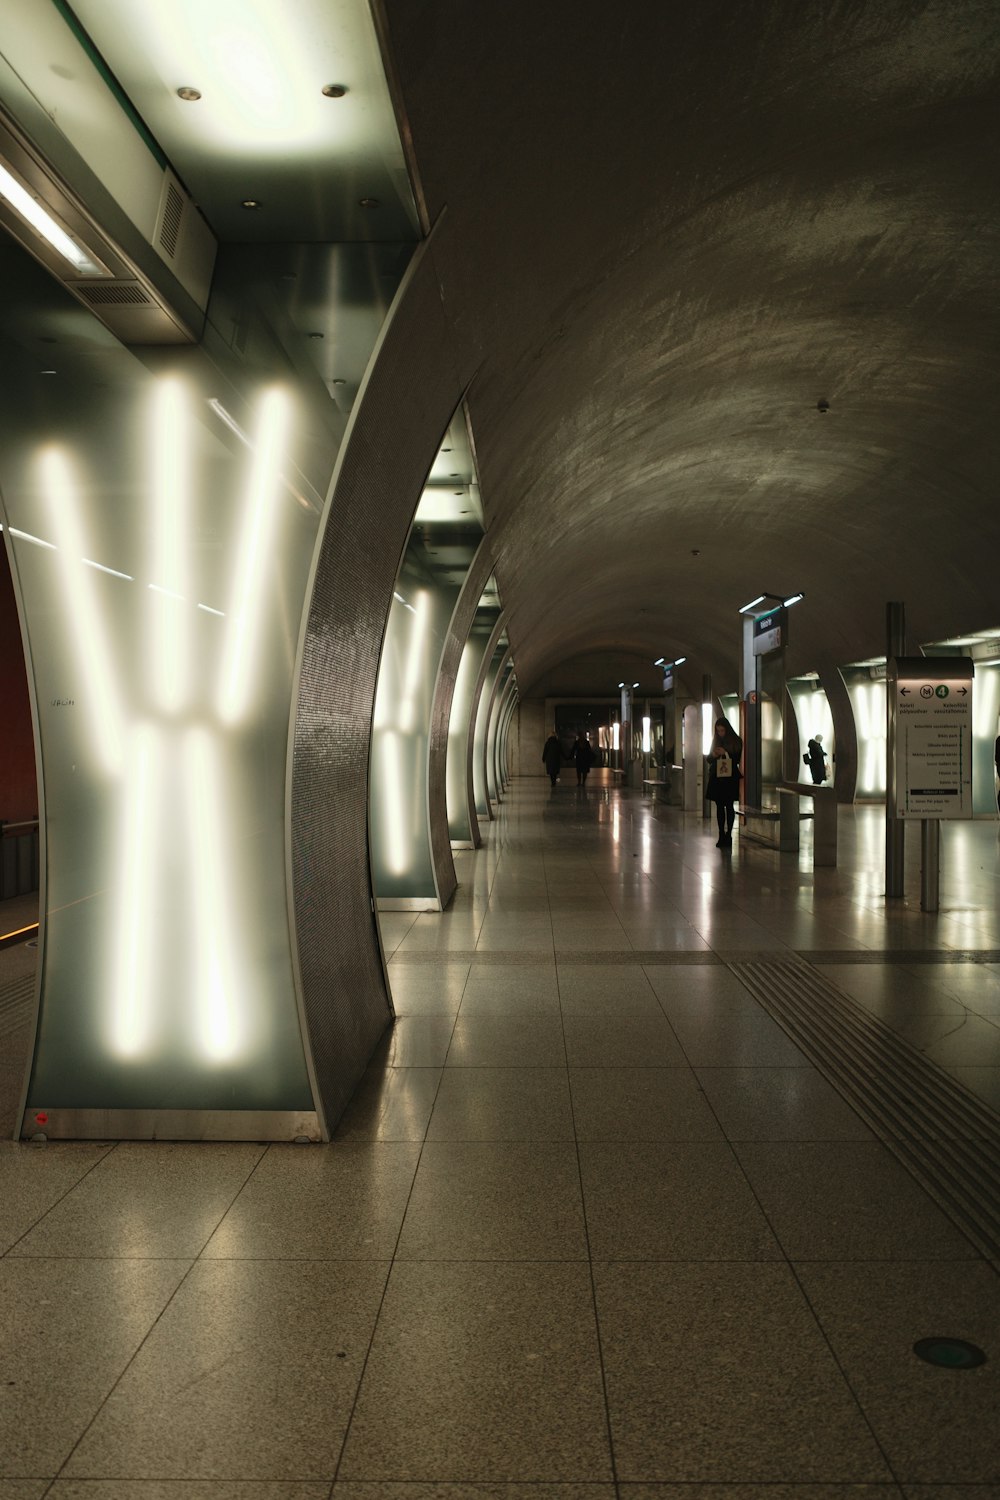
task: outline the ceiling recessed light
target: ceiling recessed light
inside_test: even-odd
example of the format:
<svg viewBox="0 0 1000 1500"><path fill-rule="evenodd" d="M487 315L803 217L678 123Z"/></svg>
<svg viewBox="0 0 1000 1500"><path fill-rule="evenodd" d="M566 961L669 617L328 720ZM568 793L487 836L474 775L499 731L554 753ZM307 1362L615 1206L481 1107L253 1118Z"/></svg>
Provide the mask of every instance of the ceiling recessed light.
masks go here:
<svg viewBox="0 0 1000 1500"><path fill-rule="evenodd" d="M360 206L367 209L376 208L380 206L380 200L374 197L364 197L358 200Z"/></svg>
<svg viewBox="0 0 1000 1500"><path fill-rule="evenodd" d="M53 376L57 374L57 371L54 369L42 369L39 373L44 376Z"/></svg>
<svg viewBox="0 0 1000 1500"><path fill-rule="evenodd" d="M241 207L248 210L259 210L262 206L262 201L248 198L241 201Z"/></svg>
<svg viewBox="0 0 1000 1500"><path fill-rule="evenodd" d="M309 338L313 340L322 340L325 335L320 331L311 331L308 335Z"/></svg>
<svg viewBox="0 0 1000 1500"><path fill-rule="evenodd" d="M185 86L177 89L176 92L178 97L185 102L194 102L200 100L202 96L200 90L193 87Z"/></svg>
<svg viewBox="0 0 1000 1500"><path fill-rule="evenodd" d="M345 382L344 378L334 378L332 382L334 386L340 387L344 386Z"/></svg>
<svg viewBox="0 0 1000 1500"><path fill-rule="evenodd" d="M452 451L450 447L443 447L441 450L442 453L449 453Z"/></svg>
<svg viewBox="0 0 1000 1500"><path fill-rule="evenodd" d="M342 84L332 83L324 86L321 91L323 95L328 98L342 98L348 93L348 87Z"/></svg>
<svg viewBox="0 0 1000 1500"><path fill-rule="evenodd" d="M465 493L464 492L463 490L457 490L453 492L456 496L461 496Z"/></svg>

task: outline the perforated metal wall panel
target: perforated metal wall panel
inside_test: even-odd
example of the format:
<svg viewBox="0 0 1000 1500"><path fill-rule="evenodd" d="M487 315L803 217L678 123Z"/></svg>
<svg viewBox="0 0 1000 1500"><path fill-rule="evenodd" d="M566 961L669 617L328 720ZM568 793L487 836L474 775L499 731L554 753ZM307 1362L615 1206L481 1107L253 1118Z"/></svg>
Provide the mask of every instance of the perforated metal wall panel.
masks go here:
<svg viewBox="0 0 1000 1500"><path fill-rule="evenodd" d="M388 607L411 520L441 435L461 397L464 382L455 374L434 264L426 241L411 263L370 364L342 448L317 557L302 647L294 735L290 822L292 872L301 996L319 1106L328 1130L334 1126L391 1018L391 1005L372 905L367 836L369 742L379 657Z"/></svg>

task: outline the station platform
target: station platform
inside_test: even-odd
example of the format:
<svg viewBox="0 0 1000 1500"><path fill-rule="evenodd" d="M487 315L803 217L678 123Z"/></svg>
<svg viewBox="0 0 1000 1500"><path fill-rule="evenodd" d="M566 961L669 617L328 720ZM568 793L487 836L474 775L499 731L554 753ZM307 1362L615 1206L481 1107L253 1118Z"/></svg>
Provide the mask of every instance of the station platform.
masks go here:
<svg viewBox="0 0 1000 1500"><path fill-rule="evenodd" d="M990 822L944 829L940 912L919 911L919 836L909 838L906 900L884 903L882 809L840 809L838 868L813 870L807 835L797 856L748 844L717 850L715 823L608 785L595 773L584 790L534 777L514 782L480 850L456 855L460 889L445 914L384 914L381 923L398 1018L329 1146L69 1144L0 1145L0 1343L6 1384L0 1410L0 1500L698 1500L985 1500L999 1494L1000 827ZM0 951L6 1117L28 1034L15 994L33 968L30 949Z"/></svg>

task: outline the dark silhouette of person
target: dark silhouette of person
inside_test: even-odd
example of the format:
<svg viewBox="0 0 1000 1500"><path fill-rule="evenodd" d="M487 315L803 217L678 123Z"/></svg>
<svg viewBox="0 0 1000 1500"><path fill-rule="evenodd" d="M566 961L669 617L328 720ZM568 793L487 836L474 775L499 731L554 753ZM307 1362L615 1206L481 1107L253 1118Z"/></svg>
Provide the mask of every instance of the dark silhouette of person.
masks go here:
<svg viewBox="0 0 1000 1500"><path fill-rule="evenodd" d="M818 785L823 782L827 774L826 769L825 755L821 735L817 734L808 741L807 753L804 759L809 768L813 784Z"/></svg>
<svg viewBox="0 0 1000 1500"><path fill-rule="evenodd" d="M595 757L594 751L584 732L580 730L572 752L577 774L577 786L584 786L589 772L593 765Z"/></svg>
<svg viewBox="0 0 1000 1500"><path fill-rule="evenodd" d="M732 846L732 831L735 818L734 804L738 796L740 775L739 764L743 747L741 740L728 720L721 716L716 722L714 738L709 753L710 764L706 798L715 802L719 837L716 847L724 848Z"/></svg>
<svg viewBox="0 0 1000 1500"><path fill-rule="evenodd" d="M546 742L542 753L542 759L553 787L555 786L558 779L562 761L562 754L561 747L557 732L553 730Z"/></svg>

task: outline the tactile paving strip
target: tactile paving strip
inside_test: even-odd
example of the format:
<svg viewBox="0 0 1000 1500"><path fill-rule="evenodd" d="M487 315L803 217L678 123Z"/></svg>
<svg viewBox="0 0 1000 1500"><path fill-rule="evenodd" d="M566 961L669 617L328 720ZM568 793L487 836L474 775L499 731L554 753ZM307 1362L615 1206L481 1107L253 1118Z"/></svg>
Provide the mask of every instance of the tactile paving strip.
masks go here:
<svg viewBox="0 0 1000 1500"><path fill-rule="evenodd" d="M1000 1116L872 1015L868 1014L803 961L731 962L728 967L783 1030L983 1254L995 1262L1000 1256Z"/></svg>
<svg viewBox="0 0 1000 1500"><path fill-rule="evenodd" d="M35 974L29 974L0 990L0 1036L11 1034L26 1025L31 1020L35 989Z"/></svg>

